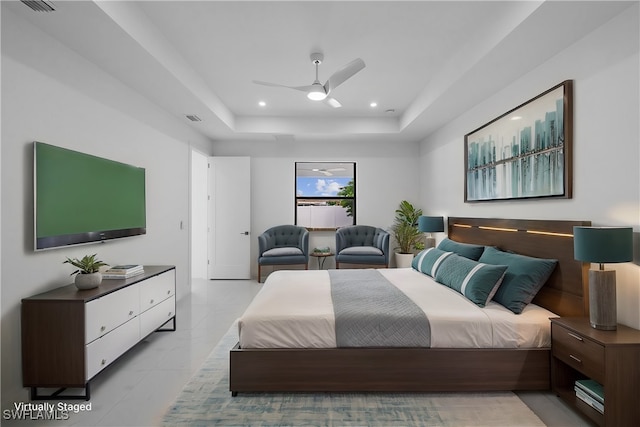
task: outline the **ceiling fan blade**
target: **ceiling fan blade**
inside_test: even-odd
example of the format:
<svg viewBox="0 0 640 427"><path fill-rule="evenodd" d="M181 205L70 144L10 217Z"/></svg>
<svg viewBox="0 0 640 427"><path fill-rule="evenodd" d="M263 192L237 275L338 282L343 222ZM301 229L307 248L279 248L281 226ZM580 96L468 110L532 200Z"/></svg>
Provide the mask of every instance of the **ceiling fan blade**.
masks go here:
<svg viewBox="0 0 640 427"><path fill-rule="evenodd" d="M335 72L327 81L324 86L327 94L348 79L364 68L365 64L363 60L359 58L357 58Z"/></svg>
<svg viewBox="0 0 640 427"><path fill-rule="evenodd" d="M308 92L315 87L313 85L301 86L290 86L274 83L253 80L253 83L266 86L275 87L282 87L301 91Z"/></svg>
<svg viewBox="0 0 640 427"><path fill-rule="evenodd" d="M334 98L330 97L326 97L324 100L325 103L334 108L339 108L343 106Z"/></svg>

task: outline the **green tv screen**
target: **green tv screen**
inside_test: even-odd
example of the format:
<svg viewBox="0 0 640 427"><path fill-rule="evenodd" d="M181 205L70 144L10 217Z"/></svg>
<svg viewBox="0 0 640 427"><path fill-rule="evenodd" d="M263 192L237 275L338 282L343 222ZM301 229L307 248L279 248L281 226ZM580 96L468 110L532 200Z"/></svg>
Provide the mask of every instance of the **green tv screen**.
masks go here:
<svg viewBox="0 0 640 427"><path fill-rule="evenodd" d="M34 142L34 195L35 249L38 250L138 235L146 233L145 169L71 150L39 142Z"/></svg>

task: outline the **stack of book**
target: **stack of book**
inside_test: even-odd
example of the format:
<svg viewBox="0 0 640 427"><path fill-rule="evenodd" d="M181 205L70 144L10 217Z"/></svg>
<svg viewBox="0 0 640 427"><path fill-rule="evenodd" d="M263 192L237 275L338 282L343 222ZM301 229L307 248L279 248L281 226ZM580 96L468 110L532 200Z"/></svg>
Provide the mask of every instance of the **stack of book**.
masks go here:
<svg viewBox="0 0 640 427"><path fill-rule="evenodd" d="M102 275L103 279L124 279L128 278L144 273L143 265L116 265L103 272Z"/></svg>
<svg viewBox="0 0 640 427"><path fill-rule="evenodd" d="M313 249L313 253L318 254L329 254L331 251L330 247L326 246L327 247L317 247Z"/></svg>
<svg viewBox="0 0 640 427"><path fill-rule="evenodd" d="M576 380L574 388L576 393L576 397L580 399L599 412L604 414L604 393L603 386L594 380L588 379L581 380Z"/></svg>

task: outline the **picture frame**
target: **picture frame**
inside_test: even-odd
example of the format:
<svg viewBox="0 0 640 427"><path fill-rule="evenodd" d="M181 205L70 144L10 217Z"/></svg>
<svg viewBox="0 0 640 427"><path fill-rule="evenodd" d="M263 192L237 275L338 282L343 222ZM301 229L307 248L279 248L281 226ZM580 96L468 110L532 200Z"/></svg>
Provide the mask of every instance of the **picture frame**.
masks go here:
<svg viewBox="0 0 640 427"><path fill-rule="evenodd" d="M464 142L465 183L464 196L465 203L542 198L572 198L573 80L566 80L498 117L479 128L465 135Z"/></svg>

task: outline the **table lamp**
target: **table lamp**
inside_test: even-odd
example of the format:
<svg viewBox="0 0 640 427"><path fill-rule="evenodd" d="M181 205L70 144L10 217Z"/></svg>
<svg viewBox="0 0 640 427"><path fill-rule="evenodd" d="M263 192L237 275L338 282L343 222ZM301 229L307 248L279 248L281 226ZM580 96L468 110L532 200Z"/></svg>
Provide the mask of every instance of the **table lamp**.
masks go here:
<svg viewBox="0 0 640 427"><path fill-rule="evenodd" d="M631 227L576 227L574 229L574 258L580 261L599 264L599 270L589 270L589 299L590 323L593 328L603 330L616 330L617 320L615 270L604 270L603 263L617 263L633 261L633 232Z"/></svg>
<svg viewBox="0 0 640 427"><path fill-rule="evenodd" d="M420 216L418 219L418 228L420 232L429 233L426 239L425 246L426 248L435 247L435 239L431 233L444 231L444 221L442 216Z"/></svg>

